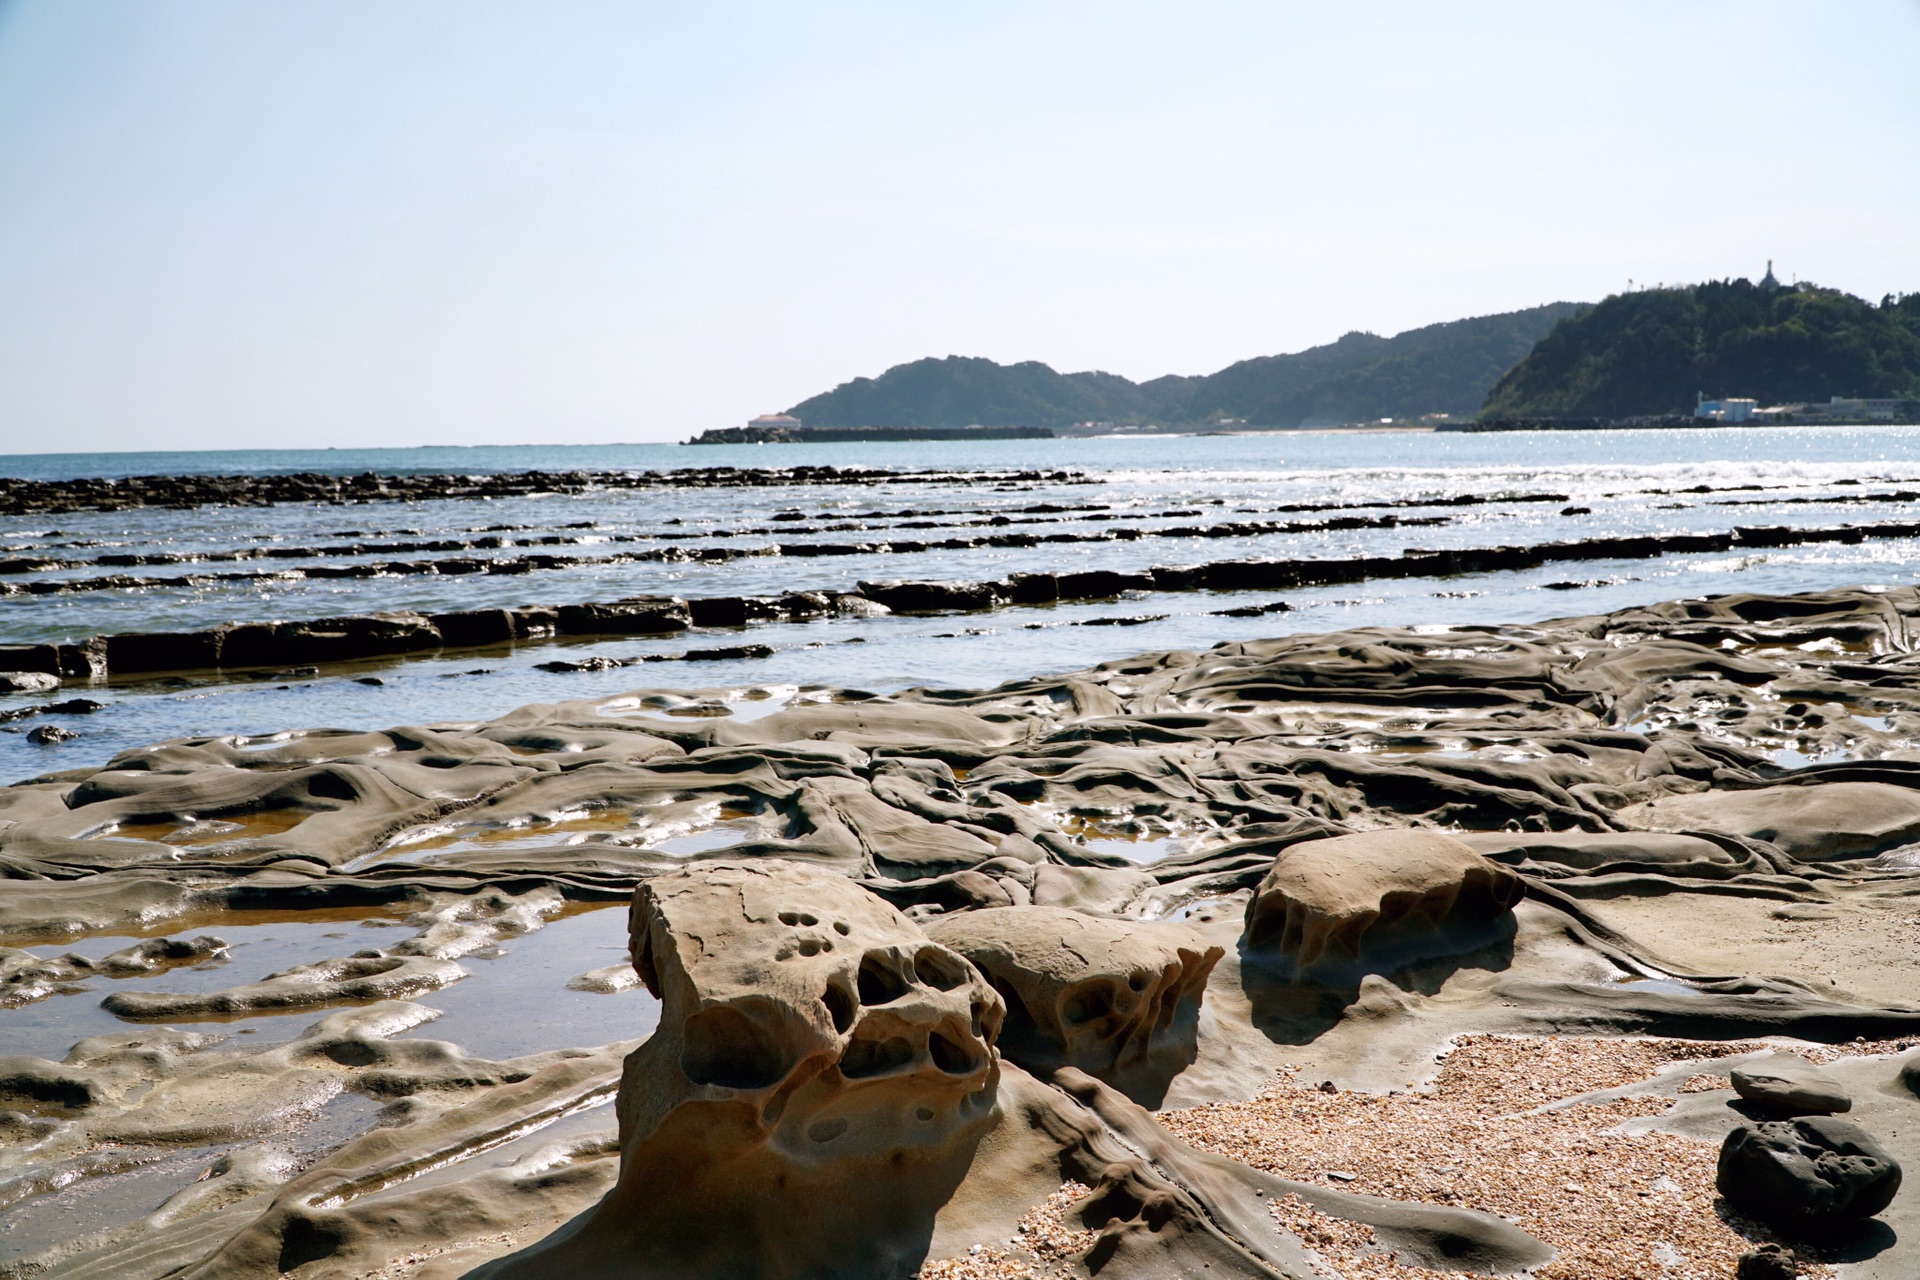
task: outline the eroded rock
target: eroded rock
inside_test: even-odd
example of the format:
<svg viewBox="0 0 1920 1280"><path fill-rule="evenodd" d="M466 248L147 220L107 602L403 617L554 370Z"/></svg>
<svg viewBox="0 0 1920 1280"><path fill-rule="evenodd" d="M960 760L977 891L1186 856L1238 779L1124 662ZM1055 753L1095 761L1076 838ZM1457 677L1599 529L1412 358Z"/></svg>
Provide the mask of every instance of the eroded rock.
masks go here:
<svg viewBox="0 0 1920 1280"><path fill-rule="evenodd" d="M1717 1188L1733 1207L1788 1235L1805 1236L1824 1233L1887 1209L1902 1182L1899 1163L1861 1127L1840 1119L1822 1116L1738 1126L1726 1136L1718 1157Z"/></svg>
<svg viewBox="0 0 1920 1280"><path fill-rule="evenodd" d="M1283 849L1247 904L1245 938L1249 950L1276 952L1303 971L1319 965L1476 949L1493 938L1491 926L1521 898L1525 885L1514 873L1480 856L1459 840L1432 831L1386 830L1302 842Z"/></svg>
<svg viewBox="0 0 1920 1280"><path fill-rule="evenodd" d="M1208 976L1225 951L1181 925L1093 916L1061 908L1027 906L969 911L941 917L928 926L929 936L964 956L985 975L1007 1004L1007 1018L1001 1038L1001 1052L1044 1077L1059 1066L1073 1066L1109 1083L1130 1082L1143 1073L1171 1075L1193 1059L1193 1025Z"/></svg>
<svg viewBox="0 0 1920 1280"><path fill-rule="evenodd" d="M978 1142L995 1122L1001 1000L973 967L881 900L829 870L769 860L751 865L721 864L660 876L639 886L632 910L633 967L662 1002L660 1029L627 1060L618 1100L623 1165L618 1185L598 1208L536 1248L504 1262L495 1275L888 1275L923 1249L934 1215L966 1174Z"/></svg>

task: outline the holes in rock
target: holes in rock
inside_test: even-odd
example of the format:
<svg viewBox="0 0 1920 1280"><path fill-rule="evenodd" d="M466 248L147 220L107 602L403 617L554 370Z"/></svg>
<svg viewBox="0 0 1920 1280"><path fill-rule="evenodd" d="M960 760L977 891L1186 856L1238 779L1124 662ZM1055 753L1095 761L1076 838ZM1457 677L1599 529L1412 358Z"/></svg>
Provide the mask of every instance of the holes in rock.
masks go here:
<svg viewBox="0 0 1920 1280"><path fill-rule="evenodd" d="M719 1006L694 1014L687 1022L681 1069L693 1083L739 1089L762 1088L776 1083L789 1068L779 1047L752 1021L733 1007Z"/></svg>
<svg viewBox="0 0 1920 1280"><path fill-rule="evenodd" d="M846 1119L827 1119L814 1122L808 1129L808 1138L817 1143L828 1143L839 1137L847 1131L849 1124Z"/></svg>
<svg viewBox="0 0 1920 1280"><path fill-rule="evenodd" d="M907 994L908 985L896 968L892 957L882 953L869 953L862 961L857 978L857 989L859 1001L863 1006L872 1007L889 1004Z"/></svg>
<svg viewBox="0 0 1920 1280"><path fill-rule="evenodd" d="M844 1034L852 1025L856 1010L853 999L839 986L829 986L821 997L836 1032Z"/></svg>
<svg viewBox="0 0 1920 1280"><path fill-rule="evenodd" d="M1104 986L1093 984L1086 984L1069 992L1062 1004L1062 1017L1069 1025L1082 1025L1105 1016L1111 1011L1111 996Z"/></svg>
<svg viewBox="0 0 1920 1280"><path fill-rule="evenodd" d="M351 780L338 772L322 769L311 776L307 783L307 791L312 797L348 801L356 799L357 795Z"/></svg>
<svg viewBox="0 0 1920 1280"><path fill-rule="evenodd" d="M1143 972L1134 972L1129 979L1129 986L1131 990L1137 993L1145 991L1149 984L1149 976Z"/></svg>
<svg viewBox="0 0 1920 1280"><path fill-rule="evenodd" d="M933 1119L935 1114L931 1108L921 1107L915 1111L916 1118L922 1122L929 1122Z"/></svg>
<svg viewBox="0 0 1920 1280"><path fill-rule="evenodd" d="M811 914L791 911L783 911L778 914L778 918L781 923L791 926L810 927L817 924L817 918Z"/></svg>
<svg viewBox="0 0 1920 1280"><path fill-rule="evenodd" d="M883 1040L857 1038L850 1042L840 1064L842 1075L850 1080L877 1076L910 1064L915 1057L912 1045L905 1037L893 1036Z"/></svg>
<svg viewBox="0 0 1920 1280"><path fill-rule="evenodd" d="M936 1066L944 1072L954 1075L965 1075L973 1071L979 1064L973 1046L960 1043L937 1031L930 1034L928 1044L929 1054Z"/></svg>
<svg viewBox="0 0 1920 1280"><path fill-rule="evenodd" d="M819 954L824 950L831 950L831 944L812 937L802 938L797 945L798 954L805 957L811 957Z"/></svg>
<svg viewBox="0 0 1920 1280"><path fill-rule="evenodd" d="M849 936L851 932L850 926L844 922L836 921L833 926L834 930L843 936Z"/></svg>
<svg viewBox="0 0 1920 1280"><path fill-rule="evenodd" d="M378 1060L379 1055L373 1046L360 1041L347 1040L332 1043L325 1046L323 1051L328 1058L341 1065L355 1067L369 1066Z"/></svg>
<svg viewBox="0 0 1920 1280"><path fill-rule="evenodd" d="M963 960L937 947L928 947L920 950L914 960L915 973L920 982L941 991L950 991L963 984L967 977Z"/></svg>

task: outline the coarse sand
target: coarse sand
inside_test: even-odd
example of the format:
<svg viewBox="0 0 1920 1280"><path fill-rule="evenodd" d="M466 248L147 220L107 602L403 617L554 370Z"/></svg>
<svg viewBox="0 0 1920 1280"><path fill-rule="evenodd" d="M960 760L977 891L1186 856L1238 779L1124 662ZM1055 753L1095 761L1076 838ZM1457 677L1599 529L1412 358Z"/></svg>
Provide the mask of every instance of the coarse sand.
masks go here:
<svg viewBox="0 0 1920 1280"><path fill-rule="evenodd" d="M1717 1144L1659 1132L1630 1136L1612 1131L1624 1121L1664 1113L1675 1099L1654 1093L1554 1106L1589 1094L1628 1087L1678 1067L1765 1050L1761 1041L1707 1042L1639 1038L1469 1036L1453 1041L1429 1090L1381 1095L1341 1090L1284 1075L1253 1100L1160 1113L1161 1125L1186 1142L1280 1176L1366 1194L1477 1210L1510 1219L1559 1252L1534 1274L1540 1280L1618 1280L1633 1276L1728 1280L1740 1255L1775 1237L1763 1226L1725 1210L1714 1189ZM1095 1237L1068 1224L1085 1188L1069 1182L1021 1222L1017 1243L923 1266L919 1280L1047 1280L1073 1274L1071 1263ZM1401 1263L1368 1226L1335 1218L1290 1195L1270 1205L1277 1225L1302 1239L1328 1276L1346 1280L1464 1280L1475 1273L1443 1272ZM1920 1042L1910 1039L1834 1046L1794 1044L1794 1050L1817 1062L1905 1050ZM1726 1088L1725 1074L1704 1070L1689 1075L1675 1093ZM1832 1269L1802 1248L1802 1274L1810 1280L1832 1276Z"/></svg>
<svg viewBox="0 0 1920 1280"><path fill-rule="evenodd" d="M1666 1112L1672 1097L1635 1096L1562 1107L1550 1104L1643 1081L1681 1064L1749 1053L1768 1047L1761 1043L1570 1037L1461 1036L1446 1055L1430 1091L1381 1095L1335 1091L1285 1078L1251 1101L1162 1114L1162 1125L1190 1143L1285 1177L1379 1196L1473 1209L1508 1218L1560 1252L1535 1273L1541 1280L1614 1280L1637 1275L1726 1280L1740 1255L1773 1237L1762 1225L1734 1216L1718 1203L1714 1184L1718 1144L1657 1132L1632 1137L1611 1131L1623 1121ZM1401 1265L1375 1241L1372 1228L1334 1219L1291 1197L1272 1206L1278 1223L1302 1238L1343 1280L1416 1280L1460 1274ZM1901 1050L1912 1041L1795 1047L1817 1060ZM1803 1251L1804 1276L1829 1276L1832 1272ZM1695 1092L1714 1077L1702 1072L1681 1086Z"/></svg>

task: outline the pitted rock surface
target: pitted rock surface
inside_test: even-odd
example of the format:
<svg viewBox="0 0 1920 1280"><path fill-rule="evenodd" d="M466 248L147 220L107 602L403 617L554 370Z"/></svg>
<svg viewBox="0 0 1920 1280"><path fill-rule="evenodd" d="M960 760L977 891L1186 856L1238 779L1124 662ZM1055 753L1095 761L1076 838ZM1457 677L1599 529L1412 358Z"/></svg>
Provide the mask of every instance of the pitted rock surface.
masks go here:
<svg viewBox="0 0 1920 1280"><path fill-rule="evenodd" d="M1733 1207L1792 1237L1818 1235L1885 1210L1901 1186L1902 1170L1897 1161L1859 1125L1832 1117L1820 1116L1739 1126L1728 1134L1719 1153L1717 1188Z"/></svg>
<svg viewBox="0 0 1920 1280"><path fill-rule="evenodd" d="M929 935L970 960L1000 993L1008 1010L1000 1050L1041 1076L1060 1066L1074 1066L1129 1093L1128 1084L1158 1067L1170 1074L1193 1060L1193 1027L1207 979L1225 951L1188 928L1163 922L1122 920L1058 908L1021 906L963 912L939 917L928 928Z"/></svg>
<svg viewBox="0 0 1920 1280"><path fill-rule="evenodd" d="M619 1098L621 1169L618 1185L596 1210L544 1245L502 1264L496 1275L848 1275L899 1272L969 1168L978 1142L996 1121L999 1062L993 1047L1005 1012L999 997L967 961L927 938L913 922L842 876L795 862L711 865L650 879L635 892L631 929L634 967L662 1004L660 1028L625 1064Z"/></svg>

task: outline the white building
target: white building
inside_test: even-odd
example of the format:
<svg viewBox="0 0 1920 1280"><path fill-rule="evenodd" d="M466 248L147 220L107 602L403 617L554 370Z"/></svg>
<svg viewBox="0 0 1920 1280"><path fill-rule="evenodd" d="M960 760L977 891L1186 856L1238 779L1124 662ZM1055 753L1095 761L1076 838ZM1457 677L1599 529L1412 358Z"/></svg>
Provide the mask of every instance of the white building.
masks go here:
<svg viewBox="0 0 1920 1280"><path fill-rule="evenodd" d="M1707 400L1703 396L1698 399L1694 417L1698 420L1705 420L1723 423L1743 423L1749 421L1757 407L1757 401L1749 398L1736 398L1720 400Z"/></svg>

